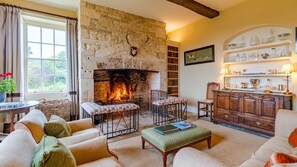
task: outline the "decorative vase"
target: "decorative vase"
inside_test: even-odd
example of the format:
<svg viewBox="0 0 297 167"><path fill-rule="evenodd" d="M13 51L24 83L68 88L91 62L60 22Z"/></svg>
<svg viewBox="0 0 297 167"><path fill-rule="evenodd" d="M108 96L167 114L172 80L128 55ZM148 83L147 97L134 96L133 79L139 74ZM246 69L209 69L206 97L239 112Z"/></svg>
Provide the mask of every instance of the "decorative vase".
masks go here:
<svg viewBox="0 0 297 167"><path fill-rule="evenodd" d="M6 100L6 92L0 92L0 103L3 102L7 101Z"/></svg>

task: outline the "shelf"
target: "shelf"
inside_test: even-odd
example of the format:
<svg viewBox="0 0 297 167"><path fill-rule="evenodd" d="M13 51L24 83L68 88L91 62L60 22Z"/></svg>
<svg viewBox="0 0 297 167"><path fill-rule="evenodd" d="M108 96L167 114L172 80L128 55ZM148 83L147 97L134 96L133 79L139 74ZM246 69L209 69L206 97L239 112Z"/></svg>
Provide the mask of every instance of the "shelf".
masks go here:
<svg viewBox="0 0 297 167"><path fill-rule="evenodd" d="M283 57L275 58L267 59L255 60L251 61L237 62L225 62L224 64L228 65L229 63L229 65L232 64L242 64L255 63L270 62L279 61L286 60L290 60L291 58L291 56L287 57Z"/></svg>
<svg viewBox="0 0 297 167"><path fill-rule="evenodd" d="M286 45L291 45L292 42L289 40L283 40L285 41L273 42L274 43L261 44L249 47L241 48L233 49L224 51L224 54L226 54L240 52L254 50L266 48L279 46Z"/></svg>
<svg viewBox="0 0 297 167"><path fill-rule="evenodd" d="M178 85L174 86L166 86L169 88L178 88Z"/></svg>
<svg viewBox="0 0 297 167"><path fill-rule="evenodd" d="M224 76L227 78L240 77L287 77L287 75L285 74L261 74L257 75L228 75Z"/></svg>
<svg viewBox="0 0 297 167"><path fill-rule="evenodd" d="M258 93L262 93L265 91L263 89L259 89L247 88L230 88L231 92L232 90L234 91L238 91L253 92ZM285 91L271 90L273 94L274 93L285 93Z"/></svg>

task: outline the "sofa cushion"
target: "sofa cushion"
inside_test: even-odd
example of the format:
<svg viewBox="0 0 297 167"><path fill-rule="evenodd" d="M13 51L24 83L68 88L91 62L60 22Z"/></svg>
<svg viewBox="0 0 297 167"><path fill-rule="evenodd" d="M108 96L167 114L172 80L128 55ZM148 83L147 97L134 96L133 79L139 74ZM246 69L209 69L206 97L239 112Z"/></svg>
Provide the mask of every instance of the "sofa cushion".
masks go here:
<svg viewBox="0 0 297 167"><path fill-rule="evenodd" d="M35 147L36 147L36 143L32 136L29 132L22 130L16 130L8 135L0 144L0 166L3 167L27 167L31 166L32 156L33 158Z"/></svg>
<svg viewBox="0 0 297 167"><path fill-rule="evenodd" d="M80 167L102 167L100 166L105 167L121 167L121 166L118 162L114 157L108 157L110 158L105 158L94 161L84 164L77 166Z"/></svg>
<svg viewBox="0 0 297 167"><path fill-rule="evenodd" d="M252 159L256 159L265 162L269 159L272 154L276 152L285 153L289 153L289 152L292 148L288 143L288 139L284 137L276 136L270 139L265 143L252 155Z"/></svg>
<svg viewBox="0 0 297 167"><path fill-rule="evenodd" d="M44 132L44 125L47 121L47 120L44 114L39 110L32 110L25 116L20 120L19 120L17 124L21 124L25 126L15 126L15 129L22 129L23 127L27 127L27 131L29 129L32 135L36 142L37 143L39 143L45 133Z"/></svg>
<svg viewBox="0 0 297 167"><path fill-rule="evenodd" d="M35 154L32 161L32 167L57 167L61 166L66 167L74 167L76 166L76 162L70 150L54 137L44 135L43 139L40 142L37 146L35 150Z"/></svg>
<svg viewBox="0 0 297 167"><path fill-rule="evenodd" d="M90 131L89 133L85 133L77 135L75 135L71 136L58 139L60 141L66 146L68 146L82 142L88 140L95 138L100 136L98 131Z"/></svg>
<svg viewBox="0 0 297 167"><path fill-rule="evenodd" d="M254 159L250 159L242 163L239 167L263 167L265 164L265 162L258 160Z"/></svg>
<svg viewBox="0 0 297 167"><path fill-rule="evenodd" d="M72 133L72 136L78 136L83 134L94 133L98 133L99 136L100 134L100 130L96 128L91 128L87 129L75 132L76 133Z"/></svg>
<svg viewBox="0 0 297 167"><path fill-rule="evenodd" d="M44 129L46 134L52 136L59 138L71 136L71 129L70 127L64 119L58 116L54 115L52 115L49 121L45 123Z"/></svg>
<svg viewBox="0 0 297 167"><path fill-rule="evenodd" d="M294 130L290 135L288 139L289 144L293 147L297 147L297 128L294 129Z"/></svg>
<svg viewBox="0 0 297 167"><path fill-rule="evenodd" d="M273 153L270 158L267 162L264 167L270 167L276 165L288 166L287 165L297 166L297 157L294 157L286 154L280 153Z"/></svg>

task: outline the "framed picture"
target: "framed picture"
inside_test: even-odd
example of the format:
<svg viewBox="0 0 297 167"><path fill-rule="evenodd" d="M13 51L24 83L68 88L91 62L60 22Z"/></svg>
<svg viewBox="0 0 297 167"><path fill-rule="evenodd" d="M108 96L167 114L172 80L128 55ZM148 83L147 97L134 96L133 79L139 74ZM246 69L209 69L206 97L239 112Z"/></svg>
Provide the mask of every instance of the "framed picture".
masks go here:
<svg viewBox="0 0 297 167"><path fill-rule="evenodd" d="M209 45L211 46L208 46L192 50L184 52L184 62L185 66L188 65L198 64L203 63L213 62L215 61L214 50L214 45Z"/></svg>

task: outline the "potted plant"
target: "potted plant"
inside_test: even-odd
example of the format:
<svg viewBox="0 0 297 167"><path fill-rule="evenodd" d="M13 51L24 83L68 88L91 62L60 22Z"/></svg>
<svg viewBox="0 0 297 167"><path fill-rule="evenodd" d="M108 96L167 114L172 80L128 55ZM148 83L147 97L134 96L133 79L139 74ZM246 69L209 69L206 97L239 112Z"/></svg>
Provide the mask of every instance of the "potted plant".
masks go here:
<svg viewBox="0 0 297 167"><path fill-rule="evenodd" d="M16 87L15 83L12 77L12 73L8 72L4 74L0 74L0 102L5 102L6 98L6 94L10 94L15 91ZM2 77L2 82L1 80Z"/></svg>

